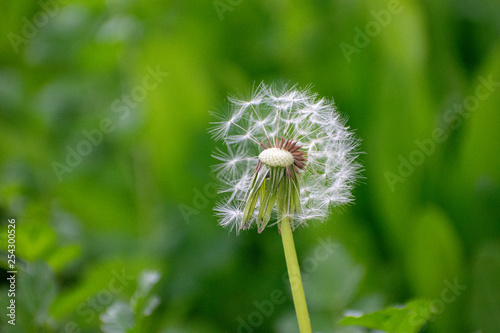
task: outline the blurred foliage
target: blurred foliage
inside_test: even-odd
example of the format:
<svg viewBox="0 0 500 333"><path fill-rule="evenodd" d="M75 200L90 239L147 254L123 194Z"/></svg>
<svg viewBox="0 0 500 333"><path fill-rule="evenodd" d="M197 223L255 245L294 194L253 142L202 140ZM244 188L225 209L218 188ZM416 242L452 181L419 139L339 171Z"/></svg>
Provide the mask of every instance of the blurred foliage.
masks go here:
<svg viewBox="0 0 500 333"><path fill-rule="evenodd" d="M364 179L355 191L356 205L332 213L329 222L294 232L315 332L368 332L364 328L337 324L346 312L367 313L419 298L429 299L438 311L421 332L496 332L500 326L500 132L497 128L500 123L500 2L495 0L395 1L368 0L306 1L74 1L45 0L4 2L1 15L0 38L0 289L2 310L7 307L7 218L16 218L16 327L7 324L5 314L0 315L1 332L121 332L131 327L138 332L298 332L278 233L247 231L237 237L218 227L212 212L215 196L211 169L213 144L206 131L210 118L208 111L223 108L229 93L248 94L256 83L282 81L312 86L322 96L333 98L363 142ZM330 241L339 246L324 247Z"/></svg>
<svg viewBox="0 0 500 333"><path fill-rule="evenodd" d="M403 332L412 333L418 333L421 328L432 315L433 313L433 309L431 303L426 300L416 300L409 302L404 308L391 308L376 312L360 316L348 316L341 320L340 324L347 325L357 325L382 330L386 332L397 333Z"/></svg>

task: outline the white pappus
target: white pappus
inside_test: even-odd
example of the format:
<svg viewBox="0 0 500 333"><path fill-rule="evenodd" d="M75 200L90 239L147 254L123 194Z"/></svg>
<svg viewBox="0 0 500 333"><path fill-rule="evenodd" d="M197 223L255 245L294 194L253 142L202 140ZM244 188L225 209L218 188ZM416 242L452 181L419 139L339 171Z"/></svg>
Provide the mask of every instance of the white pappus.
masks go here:
<svg viewBox="0 0 500 333"><path fill-rule="evenodd" d="M331 207L351 202L353 198L351 192L361 168L357 161L359 141L336 110L334 103L318 96L307 89L300 89L296 86L279 88L262 83L254 90L252 98L247 101L229 97L230 109L226 112L213 113L217 120L211 123L210 132L213 138L222 144L212 156L220 161L213 168L220 182L220 191L221 199L215 208L220 225L239 231L256 225L259 232L285 217L289 218L293 228L306 225L310 221L324 221L328 216Z"/></svg>

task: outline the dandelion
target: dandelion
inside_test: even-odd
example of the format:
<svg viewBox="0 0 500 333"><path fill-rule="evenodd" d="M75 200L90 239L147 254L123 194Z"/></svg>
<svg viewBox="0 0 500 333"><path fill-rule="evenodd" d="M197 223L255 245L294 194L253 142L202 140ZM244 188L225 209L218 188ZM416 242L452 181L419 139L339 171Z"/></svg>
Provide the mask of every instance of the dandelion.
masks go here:
<svg viewBox="0 0 500 333"><path fill-rule="evenodd" d="M218 121L213 122L210 132L215 140L222 141L224 147L217 150L213 157L221 161L213 168L221 182L220 192L222 199L215 208L221 226L238 231L256 226L259 233L276 224L282 236L289 275L299 283L292 283L293 296L301 332L310 332L310 325L291 231L300 226L305 226L312 221L322 222L327 218L332 207L348 203L353 200L351 192L361 166L356 162L358 141L337 112L333 102L320 98L306 89L299 89L295 86L279 88L260 84L249 101L230 97L231 107L227 112L214 114Z"/></svg>
<svg viewBox="0 0 500 333"><path fill-rule="evenodd" d="M306 225L312 221L324 221L328 216L331 207L351 202L353 198L351 192L360 168L356 162L358 141L337 112L332 102L321 99L307 90L300 90L295 87L279 89L261 84L256 90L252 99L246 102L231 97L232 109L224 114L216 114L217 119L210 131L215 139L223 141L224 149L219 148L213 156L221 162L213 167L222 184L220 190L225 196L216 208L221 225L238 231L256 226L259 233L269 226L275 224L284 218L290 218L293 228Z"/></svg>

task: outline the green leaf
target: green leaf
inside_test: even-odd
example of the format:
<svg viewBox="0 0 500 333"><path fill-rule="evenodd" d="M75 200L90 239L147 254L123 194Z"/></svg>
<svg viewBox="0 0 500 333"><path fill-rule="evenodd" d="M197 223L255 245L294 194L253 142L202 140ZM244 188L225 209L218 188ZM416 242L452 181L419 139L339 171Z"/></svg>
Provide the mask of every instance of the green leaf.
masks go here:
<svg viewBox="0 0 500 333"><path fill-rule="evenodd" d="M394 307L375 312L357 317L348 316L340 321L340 325L352 325L368 327L369 328L383 330L390 333L417 333L423 326L431 316L433 313L431 302L423 299L418 299L409 302L404 308L400 308Z"/></svg>

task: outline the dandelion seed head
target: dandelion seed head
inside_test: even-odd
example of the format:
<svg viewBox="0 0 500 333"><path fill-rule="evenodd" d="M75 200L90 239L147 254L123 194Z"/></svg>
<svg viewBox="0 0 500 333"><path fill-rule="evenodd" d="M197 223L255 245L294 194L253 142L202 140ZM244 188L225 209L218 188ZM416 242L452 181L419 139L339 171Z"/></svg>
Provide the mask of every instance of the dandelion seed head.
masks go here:
<svg viewBox="0 0 500 333"><path fill-rule="evenodd" d="M262 83L254 91L249 100L233 97L228 98L231 105L230 112L213 114L216 118L209 131L213 137L220 145L212 156L220 162L212 167L221 183L219 191L221 198L215 209L220 225L237 230L249 228L256 224L260 233L263 228L274 225L277 218L286 216L291 219L293 227L306 225L311 221L323 221L328 217L331 207L342 205L353 201L352 190L360 171L360 166L357 161L359 141L347 126L345 121L336 110L334 103L318 96L307 89L300 89L295 86L279 88L275 86L269 86ZM278 209L272 199L262 194L256 194L254 189L262 187L267 190L271 185L272 178L279 182L287 182L288 201L293 201L291 206L287 207L278 214ZM249 209L249 197L253 200Z"/></svg>
<svg viewBox="0 0 500 333"><path fill-rule="evenodd" d="M260 153L259 158L262 162L264 164L268 166L275 167L281 166L282 167L291 166L294 162L294 157L289 151L277 148L268 148Z"/></svg>

